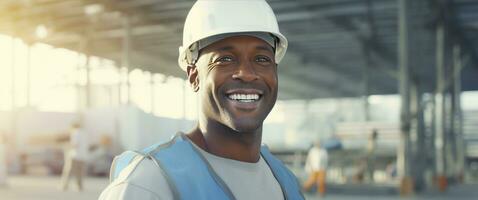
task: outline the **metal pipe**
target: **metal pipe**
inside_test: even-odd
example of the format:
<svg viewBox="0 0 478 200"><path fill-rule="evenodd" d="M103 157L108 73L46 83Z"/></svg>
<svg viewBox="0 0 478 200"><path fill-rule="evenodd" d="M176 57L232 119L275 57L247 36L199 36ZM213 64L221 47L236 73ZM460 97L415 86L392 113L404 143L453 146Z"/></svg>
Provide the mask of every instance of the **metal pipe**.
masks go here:
<svg viewBox="0 0 478 200"><path fill-rule="evenodd" d="M369 86L370 88L369 79L369 70L371 67L371 62L370 49L369 44L365 43L364 45L363 43L363 50L365 58L365 62L364 64L362 78L363 76L363 96L364 116L364 120L368 122L369 120L370 122L370 107L368 99L370 92Z"/></svg>
<svg viewBox="0 0 478 200"><path fill-rule="evenodd" d="M11 42L11 92L11 108L12 114L14 111L16 106L15 89L15 77L16 79L15 67L16 63L15 62L15 49L16 51L15 39L16 38L12 37Z"/></svg>
<svg viewBox="0 0 478 200"><path fill-rule="evenodd" d="M26 91L25 89L26 95L26 106L29 107L31 106L31 68L31 45L29 44L27 45L26 65Z"/></svg>
<svg viewBox="0 0 478 200"><path fill-rule="evenodd" d="M444 97L444 73L445 35L445 30L444 24L440 23L437 27L437 31L436 36L437 36L436 47L436 68L437 72L436 77L437 81L436 85L435 106L435 138L436 160L436 172L437 176L445 176L445 159L444 148L445 144L444 135L445 128L444 119L445 110Z"/></svg>
<svg viewBox="0 0 478 200"><path fill-rule="evenodd" d="M400 144L398 148L397 163L398 174L400 178L400 194L406 196L410 195L414 193L414 181L410 168L410 132L411 122L410 89L410 75L411 73L410 66L412 62L411 55L411 49L410 44L411 42L409 36L412 36L411 22L410 17L411 0L399 0L398 26L399 32L398 57L399 61L399 91L401 98L400 126L401 130L400 139Z"/></svg>
<svg viewBox="0 0 478 200"><path fill-rule="evenodd" d="M453 49L453 56L454 60L453 67L453 74L454 86L453 90L454 102L454 110L453 114L454 124L454 132L456 139L456 151L457 156L456 163L456 172L459 178L462 179L464 175L465 169L465 144L463 136L463 118L461 104L461 75L462 65L461 50L460 46L456 44Z"/></svg>
<svg viewBox="0 0 478 200"><path fill-rule="evenodd" d="M407 0L399 0L399 43L398 47L399 67L399 90L401 97L401 115L400 119L401 127L401 138L397 160L398 168L398 172L400 177L404 177L409 175L408 162L408 139L410 128L409 120L410 116L410 100L409 69L408 44L409 40L408 35L408 31L409 22L407 14L407 8L408 4Z"/></svg>

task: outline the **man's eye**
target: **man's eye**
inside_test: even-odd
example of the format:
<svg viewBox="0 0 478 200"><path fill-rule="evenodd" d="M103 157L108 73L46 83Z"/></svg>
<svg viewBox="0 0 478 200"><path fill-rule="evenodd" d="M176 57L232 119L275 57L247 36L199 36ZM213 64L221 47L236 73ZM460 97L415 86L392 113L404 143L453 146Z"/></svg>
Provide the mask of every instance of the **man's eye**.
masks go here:
<svg viewBox="0 0 478 200"><path fill-rule="evenodd" d="M220 63L227 62L232 62L233 60L234 59L230 56L225 56L221 57L215 61Z"/></svg>
<svg viewBox="0 0 478 200"><path fill-rule="evenodd" d="M256 58L256 62L270 62L273 60L267 56L257 56Z"/></svg>

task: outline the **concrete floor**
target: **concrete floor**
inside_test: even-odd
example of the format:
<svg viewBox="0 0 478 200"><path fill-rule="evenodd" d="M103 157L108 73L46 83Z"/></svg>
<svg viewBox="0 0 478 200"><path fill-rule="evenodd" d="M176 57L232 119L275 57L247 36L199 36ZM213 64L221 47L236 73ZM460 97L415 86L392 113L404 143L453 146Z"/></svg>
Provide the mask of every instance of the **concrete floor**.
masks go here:
<svg viewBox="0 0 478 200"><path fill-rule="evenodd" d="M82 192L78 192L77 188L73 181L70 182L70 191L63 191L59 189L60 181L60 177L54 176L16 176L8 178L7 185L6 187L0 187L0 200L47 200L60 199L75 200L98 199L99 194L106 186L109 181L105 178L95 178L87 177L84 183L85 190Z"/></svg>
<svg viewBox="0 0 478 200"><path fill-rule="evenodd" d="M364 184L360 185L356 184L351 184L347 185L329 185L328 188L329 193L323 198L318 197L314 194L310 193L305 193L306 199L314 200L319 199L342 200L478 200L478 185L458 185L449 187L446 192L432 191L427 191L408 197L400 197L398 194L397 188L388 186L378 185L368 185Z"/></svg>
<svg viewBox="0 0 478 200"><path fill-rule="evenodd" d="M72 181L68 192L59 190L60 181L59 177L49 176L51 177L39 176L15 176L13 177L9 177L7 187L0 187L0 200L42 200L63 199L74 200L97 199L101 191L105 188L108 183L107 178L96 178L88 177L85 181L85 189L82 193L77 191L75 186ZM313 194L309 193L306 194L306 199L314 200L318 199L337 200L404 200L433 200L478 200L478 185L463 185L451 187L446 193L437 193L431 192L407 198L401 198L396 195L390 194L374 194L371 192L370 186L359 186L355 185L353 190L355 191L346 195L348 188L343 188L340 190L342 194L335 193L333 194L329 194L323 198L319 198ZM363 187L363 194L357 193L357 187Z"/></svg>

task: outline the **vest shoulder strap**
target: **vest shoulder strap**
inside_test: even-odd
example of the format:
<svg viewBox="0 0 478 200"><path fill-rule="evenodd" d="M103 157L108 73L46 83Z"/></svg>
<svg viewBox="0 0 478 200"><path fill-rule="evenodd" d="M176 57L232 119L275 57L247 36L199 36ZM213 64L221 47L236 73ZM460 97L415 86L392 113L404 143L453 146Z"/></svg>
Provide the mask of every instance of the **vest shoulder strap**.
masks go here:
<svg viewBox="0 0 478 200"><path fill-rule="evenodd" d="M145 157L144 156L141 152L133 151L126 151L121 154L120 155L115 157L112 163L110 170L110 174L109 176L110 182L112 182L119 177L120 173L129 165L133 163L134 160L139 160ZM136 162L136 164L138 163L140 162Z"/></svg>
<svg viewBox="0 0 478 200"><path fill-rule="evenodd" d="M273 173L280 185L283 193L286 200L301 200L305 199L302 193L301 193L299 184L294 174L278 159L272 155L266 145L261 146L261 154Z"/></svg>
<svg viewBox="0 0 478 200"><path fill-rule="evenodd" d="M196 199L200 200L213 199L228 199L232 200L235 199L232 193L219 176L217 176L203 156L194 148L184 134L177 134L173 140L174 141L160 146L148 153L156 161L158 166L166 173L166 178L170 180L176 189L181 199Z"/></svg>

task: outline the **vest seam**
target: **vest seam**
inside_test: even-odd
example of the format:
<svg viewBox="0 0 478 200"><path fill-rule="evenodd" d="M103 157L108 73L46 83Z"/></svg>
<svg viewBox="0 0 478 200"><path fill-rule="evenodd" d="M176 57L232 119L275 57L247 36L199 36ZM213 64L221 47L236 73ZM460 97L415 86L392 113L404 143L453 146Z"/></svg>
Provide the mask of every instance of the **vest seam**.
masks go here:
<svg viewBox="0 0 478 200"><path fill-rule="evenodd" d="M120 186L120 185L124 184L133 186L140 189L148 192L153 194L153 195L159 199L162 199L160 198L161 196L153 191L142 186L131 182L129 181L122 181L120 182L115 184L108 190L110 190L114 187Z"/></svg>
<svg viewBox="0 0 478 200"><path fill-rule="evenodd" d="M174 199L178 200L182 198L180 198L180 193L179 193L175 183L172 180L170 176L164 169L162 166L162 165L159 160L154 157L155 156L149 155L149 156L153 161L159 169L161 174L162 174L169 186L173 195L173 199Z"/></svg>
<svg viewBox="0 0 478 200"><path fill-rule="evenodd" d="M177 133L169 142L159 145L158 146L147 153L147 157L151 159L155 165L159 168L160 173L162 174L169 186L173 195L173 199L180 200L181 198L180 194L176 186L171 177L166 171L160 161L154 157L154 153L155 154L159 151L164 148L166 148L176 143L176 138L178 135Z"/></svg>
<svg viewBox="0 0 478 200"><path fill-rule="evenodd" d="M127 184L129 184L138 188L142 189L151 193L157 197L159 199L161 199L159 194L158 194L151 190L136 184L130 182Z"/></svg>
<svg viewBox="0 0 478 200"><path fill-rule="evenodd" d="M110 183L114 181L118 177L114 177L114 174L115 176L117 170L117 166L116 165L119 158L121 158L121 155L117 156L116 155L112 162L110 169L109 178ZM138 156L142 156L144 159L144 154L140 152L136 151L130 150L130 152L136 153L128 162L125 166L125 167L121 169L119 173L121 173L121 171L133 162ZM133 170L137 167L135 166Z"/></svg>
<svg viewBox="0 0 478 200"><path fill-rule="evenodd" d="M141 154L140 157L141 155L140 159L136 164L131 171L125 178L126 179L128 179L130 176L135 170L139 165L145 157ZM137 155L132 159L131 160L128 164L127 166L131 164L137 157L138 159L138 155Z"/></svg>
<svg viewBox="0 0 478 200"><path fill-rule="evenodd" d="M276 174L272 168L270 163L269 162L269 161L265 155L264 157L262 150L260 151L262 152L260 152L269 168L269 169L273 175L279 185L280 185L281 189L284 199L284 200L288 200L288 192L286 191L284 186L283 185L278 179ZM265 148L267 148L266 146Z"/></svg>
<svg viewBox="0 0 478 200"><path fill-rule="evenodd" d="M217 175L217 174L212 167L205 157L191 144L189 144L192 149L200 158L206 166L209 172L209 173L215 181L223 190L229 197L232 200L237 200L231 190L220 176ZM190 142L192 142L187 139L185 140L189 143Z"/></svg>
<svg viewBox="0 0 478 200"><path fill-rule="evenodd" d="M147 153L147 154L152 155L153 155L159 151L159 150L169 147L175 143L176 143L176 138L177 138L179 133L177 133L171 140L156 147L148 152Z"/></svg>

